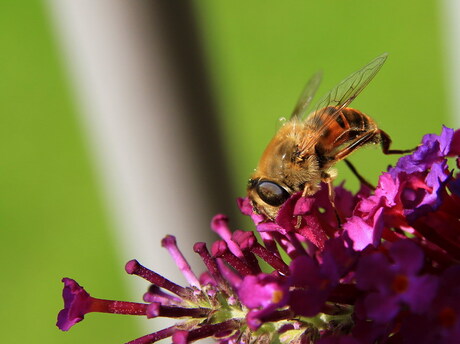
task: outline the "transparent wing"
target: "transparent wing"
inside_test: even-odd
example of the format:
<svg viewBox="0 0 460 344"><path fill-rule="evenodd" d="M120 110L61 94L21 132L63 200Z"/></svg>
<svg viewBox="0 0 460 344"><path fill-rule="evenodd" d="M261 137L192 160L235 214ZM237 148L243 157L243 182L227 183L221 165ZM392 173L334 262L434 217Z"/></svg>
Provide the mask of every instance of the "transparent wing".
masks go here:
<svg viewBox="0 0 460 344"><path fill-rule="evenodd" d="M295 117L302 117L305 113L318 89L322 79L322 73L323 72L319 71L313 75L309 80L304 88L294 109L291 116L291 119Z"/></svg>
<svg viewBox="0 0 460 344"><path fill-rule="evenodd" d="M341 110L349 105L369 83L374 77L387 59L387 53L384 53L373 60L362 68L345 79L341 82L326 95L322 98L314 108L315 110L310 114L306 120L307 124L311 124L312 128L317 128L316 133L312 139L315 140L322 134L323 129L328 128L337 118ZM336 111L330 111L329 107L334 107Z"/></svg>

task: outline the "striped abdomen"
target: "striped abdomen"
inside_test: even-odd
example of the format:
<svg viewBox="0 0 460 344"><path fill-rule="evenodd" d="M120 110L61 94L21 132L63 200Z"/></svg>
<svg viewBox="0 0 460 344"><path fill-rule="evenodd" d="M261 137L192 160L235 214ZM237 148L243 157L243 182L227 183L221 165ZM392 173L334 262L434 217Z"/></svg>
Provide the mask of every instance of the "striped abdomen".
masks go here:
<svg viewBox="0 0 460 344"><path fill-rule="evenodd" d="M377 143L379 140L379 130L373 120L366 115L359 111L351 108L345 108L337 112L335 107L328 107L318 113L315 120L310 123L315 124L318 128L312 128L320 133L315 148L316 153L323 164L343 159L356 149L368 143Z"/></svg>

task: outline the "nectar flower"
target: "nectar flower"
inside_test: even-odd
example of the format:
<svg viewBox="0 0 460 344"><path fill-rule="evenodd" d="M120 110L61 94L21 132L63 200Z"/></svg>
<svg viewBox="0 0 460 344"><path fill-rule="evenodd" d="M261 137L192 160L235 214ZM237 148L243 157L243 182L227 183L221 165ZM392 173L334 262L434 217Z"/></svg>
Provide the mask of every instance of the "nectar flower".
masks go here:
<svg viewBox="0 0 460 344"><path fill-rule="evenodd" d="M422 250L416 244L409 240L401 240L391 244L388 250L388 255L381 252L373 252L361 258L356 271L357 288L368 292L363 300L368 317L376 322L385 323L393 319L398 313L401 307L406 306L415 314L424 313L431 304L438 286L438 279L433 275L420 273L424 258Z"/></svg>
<svg viewBox="0 0 460 344"><path fill-rule="evenodd" d="M142 315L146 315L147 305L143 304L128 302L104 300L91 297L76 281L65 277L62 281L64 282L63 296L65 305L64 304L64 309L59 312L57 325L61 330L66 331L78 322L82 321L85 314L92 312L99 312L119 314Z"/></svg>
<svg viewBox="0 0 460 344"><path fill-rule="evenodd" d="M231 230L226 216L217 214L211 222L211 229L221 237L208 249L205 243L195 243L194 250L202 259L206 271L199 275L194 272L181 252L173 236L167 236L162 243L188 282L188 286L180 286L133 260L126 264L126 272L144 278L150 285L141 303L105 300L94 298L72 279L64 278L64 309L59 312L57 326L65 332L91 312L138 315L150 318L163 317L178 318L175 325L133 340L129 343L146 344L170 337L173 343L187 343L210 337L221 344L252 343L317 343L321 344L406 343L455 343L460 335L460 179L459 172L460 132L444 127L440 135L427 134L413 153L400 158L396 165L380 175L375 191L364 186L355 194L345 189L344 184L335 187L334 206L331 202L325 185L312 197L301 197L300 193L292 195L283 205L274 221L255 213L246 198L237 200L242 213L251 217L260 236L260 240L251 232ZM456 166L449 166L449 158L456 158Z"/></svg>

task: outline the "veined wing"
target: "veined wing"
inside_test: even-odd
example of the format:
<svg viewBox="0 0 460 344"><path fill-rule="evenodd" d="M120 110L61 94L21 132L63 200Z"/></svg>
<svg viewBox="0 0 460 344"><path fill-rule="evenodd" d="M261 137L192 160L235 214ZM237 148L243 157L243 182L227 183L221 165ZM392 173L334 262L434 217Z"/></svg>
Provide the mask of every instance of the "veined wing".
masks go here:
<svg viewBox="0 0 460 344"><path fill-rule="evenodd" d="M313 128L317 128L313 135L309 136L303 144L304 147L309 147L316 142L323 133L325 128L329 128L332 123L337 119L341 110L349 105L369 83L374 77L387 59L387 53L384 53L373 60L362 68L345 79L341 82L326 95L322 98L314 108L315 110L306 118L306 124ZM335 108L335 111L331 111L330 107Z"/></svg>
<svg viewBox="0 0 460 344"><path fill-rule="evenodd" d="M309 80L303 90L291 115L291 119L295 117L302 117L305 113L318 89L322 79L322 73L323 72L319 71L313 75Z"/></svg>

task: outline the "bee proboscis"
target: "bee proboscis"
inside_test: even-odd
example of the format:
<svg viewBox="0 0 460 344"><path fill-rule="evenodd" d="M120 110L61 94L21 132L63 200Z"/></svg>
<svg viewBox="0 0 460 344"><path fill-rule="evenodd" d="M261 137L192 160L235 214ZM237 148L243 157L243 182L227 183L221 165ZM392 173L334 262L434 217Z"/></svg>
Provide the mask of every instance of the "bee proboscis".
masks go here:
<svg viewBox="0 0 460 344"><path fill-rule="evenodd" d="M401 154L412 150L390 150L391 139L388 134L381 130L369 116L348 106L369 83L380 69L387 58L387 53L379 56L358 71L354 73L341 82L319 101L312 112L304 119L310 104L319 86L321 79L321 73L315 74L307 84L296 105L290 120L286 121L269 143L248 183L248 196L255 211L266 216L270 219L275 219L279 209L290 196L297 192L302 192L303 196L314 195L318 190L321 182L327 183L331 192L331 184L337 174L333 166L339 161L344 159L358 148L371 144L380 144L384 154Z"/></svg>

